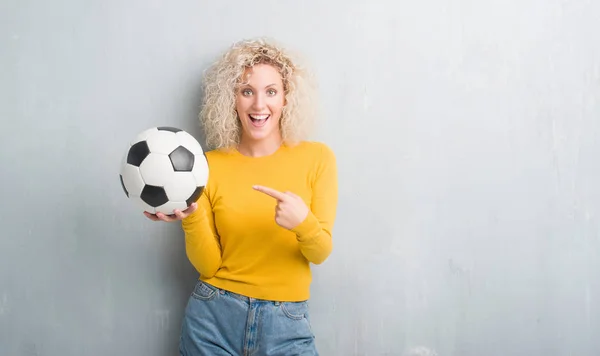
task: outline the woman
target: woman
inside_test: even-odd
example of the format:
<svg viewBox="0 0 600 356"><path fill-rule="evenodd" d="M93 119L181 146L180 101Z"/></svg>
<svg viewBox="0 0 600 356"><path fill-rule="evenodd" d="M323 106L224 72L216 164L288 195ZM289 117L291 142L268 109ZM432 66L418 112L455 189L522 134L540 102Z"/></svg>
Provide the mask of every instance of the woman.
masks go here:
<svg viewBox="0 0 600 356"><path fill-rule="evenodd" d="M334 154L325 144L305 140L306 129L314 118L314 105L307 75L281 47L261 39L236 42L206 74L204 103L200 115L211 150L205 153L210 167L209 181L199 200L185 211L177 211L171 216L146 214L151 220L181 221L185 235L187 256L201 276L188 302L183 322L180 349L181 355L318 355L309 319L308 304L311 276L310 263L319 264L326 260L332 249L332 232L337 206L337 172Z"/></svg>

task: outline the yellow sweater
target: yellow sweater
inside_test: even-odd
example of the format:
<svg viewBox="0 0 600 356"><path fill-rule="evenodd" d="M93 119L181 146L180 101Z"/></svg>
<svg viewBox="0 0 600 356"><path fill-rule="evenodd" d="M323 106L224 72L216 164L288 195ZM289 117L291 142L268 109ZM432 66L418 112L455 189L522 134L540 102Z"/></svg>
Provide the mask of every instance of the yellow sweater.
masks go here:
<svg viewBox="0 0 600 356"><path fill-rule="evenodd" d="M332 249L332 230L336 213L338 194L337 170L334 152L325 144L313 142L304 142L293 146L283 146L272 155L255 158L242 155L236 150L226 151L218 150L206 152L210 174L205 190L198 201L198 210L182 221L186 242L186 252L190 261L200 274L200 279L217 287L253 298L280 301L298 301L310 299L311 272L309 263L320 264L328 257ZM277 225L275 221L275 199L253 189L253 185L263 185L283 192L289 191L301 196L310 210L306 219L291 231Z"/></svg>

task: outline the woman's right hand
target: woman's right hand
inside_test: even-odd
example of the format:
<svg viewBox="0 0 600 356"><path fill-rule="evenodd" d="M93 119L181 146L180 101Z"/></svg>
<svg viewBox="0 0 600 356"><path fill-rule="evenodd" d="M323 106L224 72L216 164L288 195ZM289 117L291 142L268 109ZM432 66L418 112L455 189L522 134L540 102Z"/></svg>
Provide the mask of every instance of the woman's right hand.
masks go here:
<svg viewBox="0 0 600 356"><path fill-rule="evenodd" d="M167 215L159 212L160 213L152 214L145 211L144 215L151 220L156 221L172 222L176 221L180 221L184 219L194 212L197 208L197 202L193 202L187 209L183 211L178 210L174 210L174 214Z"/></svg>

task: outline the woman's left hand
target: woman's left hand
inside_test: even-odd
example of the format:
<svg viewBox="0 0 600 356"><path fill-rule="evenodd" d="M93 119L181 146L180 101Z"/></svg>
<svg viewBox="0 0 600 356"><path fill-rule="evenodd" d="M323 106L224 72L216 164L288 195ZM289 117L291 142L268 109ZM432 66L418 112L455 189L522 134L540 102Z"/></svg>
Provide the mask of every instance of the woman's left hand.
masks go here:
<svg viewBox="0 0 600 356"><path fill-rule="evenodd" d="M277 203L275 209L275 220L278 225L289 230L294 228L304 221L308 214L309 209L302 199L301 197L291 192L280 192L274 189L263 186L257 185L252 188L277 200Z"/></svg>

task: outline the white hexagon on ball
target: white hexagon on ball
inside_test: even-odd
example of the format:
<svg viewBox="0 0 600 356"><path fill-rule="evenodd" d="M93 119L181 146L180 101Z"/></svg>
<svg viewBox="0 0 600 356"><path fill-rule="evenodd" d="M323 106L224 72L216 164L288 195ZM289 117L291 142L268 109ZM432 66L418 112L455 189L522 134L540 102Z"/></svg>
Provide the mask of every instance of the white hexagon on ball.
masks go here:
<svg viewBox="0 0 600 356"><path fill-rule="evenodd" d="M170 200L177 201L181 201L185 202L193 194L197 187L196 181L193 175L188 172L175 172L173 175L172 180L164 186L165 191Z"/></svg>
<svg viewBox="0 0 600 356"><path fill-rule="evenodd" d="M179 144L189 150L192 154L196 155L203 154L204 151L198 141L192 136L188 133L184 131L181 131L176 133L176 134Z"/></svg>
<svg viewBox="0 0 600 356"><path fill-rule="evenodd" d="M148 137L159 131L158 130L155 126L154 128L150 128L145 130L141 132L137 135L135 137L130 143L130 145L143 141L146 141Z"/></svg>
<svg viewBox="0 0 600 356"><path fill-rule="evenodd" d="M123 163L121 174L121 180L127 195L130 197L139 197L145 184L142 178L138 167L125 163Z"/></svg>
<svg viewBox="0 0 600 356"><path fill-rule="evenodd" d="M158 131L148 136L147 141L149 148L152 153L169 154L179 146L179 141L177 136L172 131Z"/></svg>
<svg viewBox="0 0 600 356"><path fill-rule="evenodd" d="M141 164L140 167L140 173L146 185L160 186L164 186L172 181L174 173L171 162L168 156L163 154L159 154L151 152Z"/></svg>

